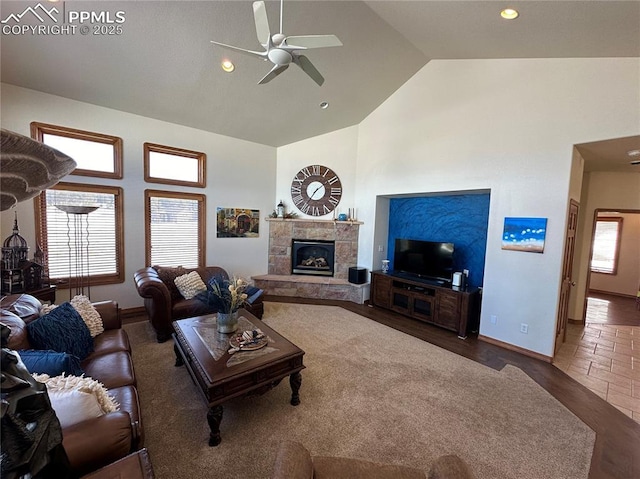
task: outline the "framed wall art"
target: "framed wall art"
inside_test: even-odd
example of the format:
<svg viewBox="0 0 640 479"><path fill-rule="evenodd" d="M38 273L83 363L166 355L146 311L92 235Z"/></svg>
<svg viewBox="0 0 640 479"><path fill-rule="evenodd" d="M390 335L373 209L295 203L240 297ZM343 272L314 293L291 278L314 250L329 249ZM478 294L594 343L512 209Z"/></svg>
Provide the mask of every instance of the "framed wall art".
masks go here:
<svg viewBox="0 0 640 479"><path fill-rule="evenodd" d="M217 238L234 238L259 237L259 222L260 224L259 210L240 208L228 208L218 207L216 216L217 228Z"/></svg>
<svg viewBox="0 0 640 479"><path fill-rule="evenodd" d="M547 218L511 217L505 217L503 234L502 239L502 250L509 250L526 252L543 253L546 233Z"/></svg>

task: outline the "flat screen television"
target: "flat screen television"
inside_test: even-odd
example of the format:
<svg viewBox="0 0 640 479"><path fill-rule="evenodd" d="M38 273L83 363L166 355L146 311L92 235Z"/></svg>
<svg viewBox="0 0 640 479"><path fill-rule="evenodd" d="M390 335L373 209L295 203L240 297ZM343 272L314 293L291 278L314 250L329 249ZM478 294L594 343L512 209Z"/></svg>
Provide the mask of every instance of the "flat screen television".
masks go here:
<svg viewBox="0 0 640 479"><path fill-rule="evenodd" d="M424 279L447 283L451 283L453 278L453 262L454 244L446 242L435 242L419 240L405 239L396 239L395 243L394 262L393 266L394 272L404 273Z"/></svg>

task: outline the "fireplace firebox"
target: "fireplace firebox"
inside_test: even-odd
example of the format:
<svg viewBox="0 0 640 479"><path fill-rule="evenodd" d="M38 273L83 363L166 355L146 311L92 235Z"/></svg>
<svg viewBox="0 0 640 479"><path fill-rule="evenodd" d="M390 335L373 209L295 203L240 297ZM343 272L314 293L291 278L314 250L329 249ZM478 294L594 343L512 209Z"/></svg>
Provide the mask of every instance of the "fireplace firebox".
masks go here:
<svg viewBox="0 0 640 479"><path fill-rule="evenodd" d="M323 240L306 240L292 239L291 262L292 260L292 274L328 276L334 276L335 250L335 241Z"/></svg>

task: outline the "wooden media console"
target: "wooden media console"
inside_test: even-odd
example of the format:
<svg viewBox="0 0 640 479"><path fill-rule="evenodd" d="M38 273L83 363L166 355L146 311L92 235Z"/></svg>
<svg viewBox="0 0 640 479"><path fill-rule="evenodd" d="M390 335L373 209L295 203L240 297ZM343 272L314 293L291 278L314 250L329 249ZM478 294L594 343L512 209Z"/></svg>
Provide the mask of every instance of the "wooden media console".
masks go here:
<svg viewBox="0 0 640 479"><path fill-rule="evenodd" d="M466 338L468 332L478 331L479 321L480 293L479 288L460 288L444 285L436 285L418 278L412 279L404 275L397 275L392 272L386 273L375 271L371 273L371 291L370 302L375 306L391 310L399 313L449 330L456 331L460 338Z"/></svg>

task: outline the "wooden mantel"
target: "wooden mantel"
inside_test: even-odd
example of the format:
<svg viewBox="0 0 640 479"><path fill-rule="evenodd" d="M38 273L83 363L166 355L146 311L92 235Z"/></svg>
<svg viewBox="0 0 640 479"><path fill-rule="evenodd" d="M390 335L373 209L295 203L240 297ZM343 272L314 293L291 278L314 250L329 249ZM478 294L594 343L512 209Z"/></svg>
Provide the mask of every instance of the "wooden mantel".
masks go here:
<svg viewBox="0 0 640 479"><path fill-rule="evenodd" d="M357 220L348 220L340 221L342 220L333 219L325 220L327 219L305 218L287 218L271 217L267 217L265 221L284 222L301 222L324 223L344 224L353 225L361 225L365 223Z"/></svg>

